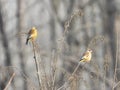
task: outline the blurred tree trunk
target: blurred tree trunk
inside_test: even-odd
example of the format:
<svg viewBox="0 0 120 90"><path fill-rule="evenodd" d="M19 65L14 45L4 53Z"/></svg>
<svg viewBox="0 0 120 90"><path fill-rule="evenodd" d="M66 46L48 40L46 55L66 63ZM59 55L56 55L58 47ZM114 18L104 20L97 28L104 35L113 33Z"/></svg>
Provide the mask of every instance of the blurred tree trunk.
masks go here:
<svg viewBox="0 0 120 90"><path fill-rule="evenodd" d="M111 71L107 70L106 72L106 76L107 78L111 78L113 81L114 82L113 78L114 80L114 73L116 61L116 39L115 24L115 15L116 11L115 2L114 0L106 0L105 5L103 4L104 6L103 7L101 6L105 11L104 10L103 18L104 16L103 20L104 24L103 23L104 27L104 32L106 37L107 35L107 40L108 40L107 44L105 46L105 51L104 54L105 52L104 56L105 54L105 58L107 54L107 58L110 64L109 67ZM106 86L108 90L109 89L112 87Z"/></svg>
<svg viewBox="0 0 120 90"><path fill-rule="evenodd" d="M24 17L23 17L23 11L24 11L24 0L19 0L17 1L17 5L18 7L17 7L17 10L18 12L17 12L18 17L17 18L18 18L17 28L18 28L18 34L19 32L22 32L23 29L24 29ZM26 75L26 70L25 70L25 51L24 51L21 49L18 50L19 52L18 53L19 53L20 62L21 62L20 64L24 74ZM18 37L18 46L20 48L22 47L22 38L21 37ZM23 88L24 88L24 90L27 90L27 82L23 79ZM24 78L24 77L23 77Z"/></svg>
<svg viewBox="0 0 120 90"><path fill-rule="evenodd" d="M107 35L108 42L105 49L107 49L104 51L107 51L108 55L109 53L108 57L109 55L112 61L111 60L111 64L112 68L110 69L114 70L115 66L116 58L116 36L114 28L115 20L115 10L116 12L114 2L113 0L106 0L106 3L104 7L105 11L106 12L102 15L104 15L103 21L104 19L103 23L104 21L104 30L106 37ZM107 74L107 77L109 77L109 75L112 75L112 77L114 73L112 72L110 72L111 74Z"/></svg>
<svg viewBox="0 0 120 90"><path fill-rule="evenodd" d="M120 16L116 18L116 41L117 39L116 44L116 50L117 48L116 53L116 60L118 60L117 63L118 68L116 69L120 69L120 54L119 56L120 52L120 29L119 31L120 25ZM120 70L117 70L117 81L118 83L120 80L120 72L118 72ZM119 90L119 84L118 87L117 85L115 89L118 88Z"/></svg>
<svg viewBox="0 0 120 90"><path fill-rule="evenodd" d="M51 45L51 50L56 49L56 36L55 25L55 21L53 17L51 15L50 23L50 27L51 31L50 35Z"/></svg>
<svg viewBox="0 0 120 90"><path fill-rule="evenodd" d="M115 30L115 17L116 9L114 0L106 0L106 17L105 21L106 19L105 24L106 25L105 28L106 32L110 40L109 43L111 49L110 49L112 57L113 63L113 69L115 67L116 53L116 34L114 28Z"/></svg>
<svg viewBox="0 0 120 90"><path fill-rule="evenodd" d="M2 37L1 41L2 39L2 44L5 52L1 52L4 53L5 57L5 61L4 59L5 63L5 66L11 66L11 56L9 46L9 40L8 39L5 31L3 18L4 18L2 14L2 10L1 1L0 4L0 32L2 36L0 37ZM7 82L8 78L6 75L5 78L3 81L0 81L1 87L0 86L1 90L3 90L4 89L6 85L6 80ZM12 73L12 71L9 72Z"/></svg>

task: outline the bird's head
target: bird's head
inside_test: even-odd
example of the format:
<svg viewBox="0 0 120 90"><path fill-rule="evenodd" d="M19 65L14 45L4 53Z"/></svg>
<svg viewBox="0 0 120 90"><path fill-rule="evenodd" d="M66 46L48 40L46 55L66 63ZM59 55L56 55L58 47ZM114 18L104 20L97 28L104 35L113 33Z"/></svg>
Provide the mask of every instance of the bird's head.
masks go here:
<svg viewBox="0 0 120 90"><path fill-rule="evenodd" d="M36 27L32 27L33 30L36 30Z"/></svg>
<svg viewBox="0 0 120 90"><path fill-rule="evenodd" d="M92 50L90 49L86 50L89 52L92 52Z"/></svg>

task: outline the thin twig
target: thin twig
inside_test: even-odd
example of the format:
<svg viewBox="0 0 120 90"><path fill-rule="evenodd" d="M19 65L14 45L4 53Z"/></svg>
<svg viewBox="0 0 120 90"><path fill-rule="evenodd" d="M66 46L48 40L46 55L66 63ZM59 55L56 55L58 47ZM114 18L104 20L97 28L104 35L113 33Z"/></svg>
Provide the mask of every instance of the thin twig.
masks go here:
<svg viewBox="0 0 120 90"><path fill-rule="evenodd" d="M78 64L79 65L77 65L72 74L73 76L75 74L79 67L81 63L80 60ZM85 63L81 66L85 66L86 63Z"/></svg>
<svg viewBox="0 0 120 90"><path fill-rule="evenodd" d="M113 86L113 90L114 89L119 85L120 85L120 81L118 81L116 85Z"/></svg>
<svg viewBox="0 0 120 90"><path fill-rule="evenodd" d="M5 90L7 90L13 79L15 75L15 72L14 72L11 77L8 83L4 89Z"/></svg>
<svg viewBox="0 0 120 90"><path fill-rule="evenodd" d="M75 74L78 69L80 65L80 61L74 70L72 74L72 76ZM68 83L70 82L65 82L61 87L56 90L61 90L63 87L64 89L67 84Z"/></svg>
<svg viewBox="0 0 120 90"><path fill-rule="evenodd" d="M39 73L40 69L39 71L39 64L36 57L36 54L34 42L32 41L33 48L34 56L35 64L36 66L37 76L39 84L39 87L41 87L41 81Z"/></svg>
<svg viewBox="0 0 120 90"><path fill-rule="evenodd" d="M52 60L53 60L52 71L53 75L52 73L52 90L55 90L55 84L56 74L57 68L56 70L57 66L56 68L57 62L57 60L55 56L55 51L53 51L53 53L52 57L53 55Z"/></svg>
<svg viewBox="0 0 120 90"><path fill-rule="evenodd" d="M41 71L39 68L39 72L41 73L41 81L45 81L43 82L41 82L41 86L43 90L46 88L49 88L49 84L50 84L48 80L47 75L45 71L45 65L42 63L40 62L42 62L40 48L39 49L38 44L34 42L34 44L37 49L39 60L38 62L37 60L39 67L40 69L41 67Z"/></svg>
<svg viewBox="0 0 120 90"><path fill-rule="evenodd" d="M118 62L118 57L117 59L118 55L119 46L118 43L118 35L119 31L116 35L117 40L116 49L117 47L116 52L116 58L115 62L116 60L115 65L114 77L112 90L114 90L114 86L116 79L117 66Z"/></svg>
<svg viewBox="0 0 120 90"><path fill-rule="evenodd" d="M64 90L62 89L66 87L64 86L68 83L66 81L61 87L56 90Z"/></svg>
<svg viewBox="0 0 120 90"><path fill-rule="evenodd" d="M73 76L75 74L78 69L80 65L80 61L77 66L74 70L72 74Z"/></svg>

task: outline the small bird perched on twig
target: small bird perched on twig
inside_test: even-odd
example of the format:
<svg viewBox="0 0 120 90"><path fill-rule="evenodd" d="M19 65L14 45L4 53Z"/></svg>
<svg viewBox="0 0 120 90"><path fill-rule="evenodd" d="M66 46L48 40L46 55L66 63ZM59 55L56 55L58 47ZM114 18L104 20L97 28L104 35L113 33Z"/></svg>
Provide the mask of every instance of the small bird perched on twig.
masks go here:
<svg viewBox="0 0 120 90"><path fill-rule="evenodd" d="M80 58L80 62L89 62L91 60L92 56L92 50L90 49L88 49L83 55L81 59Z"/></svg>
<svg viewBox="0 0 120 90"><path fill-rule="evenodd" d="M26 45L27 45L29 40L33 41L31 42L35 41L36 37L37 39L37 29L34 27L32 27L28 33L28 35L26 41Z"/></svg>
<svg viewBox="0 0 120 90"><path fill-rule="evenodd" d="M81 62L89 62L91 60L92 56L92 50L90 49L88 49L83 55L79 62L77 66L73 72L72 75L74 75L77 70L78 69Z"/></svg>

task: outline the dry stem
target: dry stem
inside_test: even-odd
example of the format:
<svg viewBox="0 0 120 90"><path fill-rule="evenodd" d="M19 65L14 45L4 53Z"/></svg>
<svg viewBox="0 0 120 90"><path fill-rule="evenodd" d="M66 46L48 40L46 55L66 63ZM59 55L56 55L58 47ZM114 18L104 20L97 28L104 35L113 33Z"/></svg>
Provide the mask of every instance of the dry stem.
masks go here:
<svg viewBox="0 0 120 90"><path fill-rule="evenodd" d="M7 90L13 79L15 75L15 72L14 72L11 77L8 83L4 89L5 90Z"/></svg>
<svg viewBox="0 0 120 90"><path fill-rule="evenodd" d="M39 87L41 87L41 81L39 73L40 69L39 68L39 64L36 57L35 45L33 41L32 42L34 55L35 64L36 66L37 76L39 84Z"/></svg>

